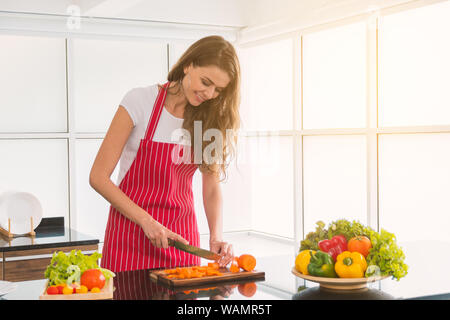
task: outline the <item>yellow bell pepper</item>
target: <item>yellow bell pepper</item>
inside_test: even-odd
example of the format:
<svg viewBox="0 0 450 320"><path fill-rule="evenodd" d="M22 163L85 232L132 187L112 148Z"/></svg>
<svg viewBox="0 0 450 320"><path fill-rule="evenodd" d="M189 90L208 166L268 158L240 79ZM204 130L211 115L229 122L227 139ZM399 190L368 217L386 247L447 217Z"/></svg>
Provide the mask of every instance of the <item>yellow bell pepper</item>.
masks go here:
<svg viewBox="0 0 450 320"><path fill-rule="evenodd" d="M305 275L309 274L307 269L308 265L310 262L311 256L310 251L314 254L317 252L313 250L302 250L297 256L295 262L295 266L296 270Z"/></svg>
<svg viewBox="0 0 450 320"><path fill-rule="evenodd" d="M335 264L335 270L337 274L340 278L360 278L364 277L364 274L367 268L367 263L364 257L361 253L357 252L344 251L337 256L337 260Z"/></svg>

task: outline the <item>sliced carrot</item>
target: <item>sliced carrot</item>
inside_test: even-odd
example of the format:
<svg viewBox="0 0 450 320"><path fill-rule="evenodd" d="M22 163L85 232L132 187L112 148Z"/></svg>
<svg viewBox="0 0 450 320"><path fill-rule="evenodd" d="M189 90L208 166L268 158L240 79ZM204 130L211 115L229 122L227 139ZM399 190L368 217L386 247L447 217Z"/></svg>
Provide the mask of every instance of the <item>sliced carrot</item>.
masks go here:
<svg viewBox="0 0 450 320"><path fill-rule="evenodd" d="M207 276L222 275L221 271L219 273L218 263L208 263L208 266L200 266L180 267L169 269L164 270L165 274L166 274L168 279L184 279L199 278ZM237 269L239 269L237 257L235 263Z"/></svg>
<svg viewBox="0 0 450 320"><path fill-rule="evenodd" d="M177 273L176 269L167 269L163 271L166 273L169 274L176 274Z"/></svg>
<svg viewBox="0 0 450 320"><path fill-rule="evenodd" d="M217 275L219 273L218 270L210 268L208 268L206 272L206 275L210 276L213 275Z"/></svg>
<svg viewBox="0 0 450 320"><path fill-rule="evenodd" d="M219 269L220 268L219 263L215 262L211 262L213 263L208 263L208 267L215 269Z"/></svg>
<svg viewBox="0 0 450 320"><path fill-rule="evenodd" d="M202 277L202 274L200 272L196 271L194 271L191 276L193 278L198 278Z"/></svg>
<svg viewBox="0 0 450 320"><path fill-rule="evenodd" d="M238 258L236 257L234 257L231 263L231 264L230 268L229 268L231 272L239 272L240 270L239 264L238 262Z"/></svg>
<svg viewBox="0 0 450 320"><path fill-rule="evenodd" d="M192 278L193 272L194 271L190 268L186 268L185 271L186 278Z"/></svg>
<svg viewBox="0 0 450 320"><path fill-rule="evenodd" d="M240 268L238 266L233 264L233 265L230 266L230 271L236 273L240 271Z"/></svg>

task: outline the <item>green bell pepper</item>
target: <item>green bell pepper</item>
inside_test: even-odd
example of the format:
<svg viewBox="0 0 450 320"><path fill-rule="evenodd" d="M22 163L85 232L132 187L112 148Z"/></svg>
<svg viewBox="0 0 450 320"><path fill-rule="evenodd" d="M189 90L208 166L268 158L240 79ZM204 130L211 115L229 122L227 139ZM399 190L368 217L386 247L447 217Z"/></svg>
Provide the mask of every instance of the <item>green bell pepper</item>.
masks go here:
<svg viewBox="0 0 450 320"><path fill-rule="evenodd" d="M330 254L320 251L318 251L314 254L310 252L311 258L307 268L310 275L320 277L326 277L333 278L337 277L334 267L334 263L332 258Z"/></svg>

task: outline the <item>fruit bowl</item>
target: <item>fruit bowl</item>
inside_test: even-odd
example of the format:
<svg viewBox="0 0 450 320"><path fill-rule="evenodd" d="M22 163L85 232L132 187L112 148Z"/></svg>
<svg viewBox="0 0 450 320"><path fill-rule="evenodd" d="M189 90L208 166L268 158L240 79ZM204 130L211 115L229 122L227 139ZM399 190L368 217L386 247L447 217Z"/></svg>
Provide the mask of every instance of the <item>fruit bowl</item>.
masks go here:
<svg viewBox="0 0 450 320"><path fill-rule="evenodd" d="M305 280L314 282L319 283L320 287L337 290L349 290L362 289L367 288L367 283L371 283L377 281L385 279L390 276L376 276L365 278L334 278L318 277L309 275L305 275L297 271L295 267L292 268L292 273L296 276Z"/></svg>

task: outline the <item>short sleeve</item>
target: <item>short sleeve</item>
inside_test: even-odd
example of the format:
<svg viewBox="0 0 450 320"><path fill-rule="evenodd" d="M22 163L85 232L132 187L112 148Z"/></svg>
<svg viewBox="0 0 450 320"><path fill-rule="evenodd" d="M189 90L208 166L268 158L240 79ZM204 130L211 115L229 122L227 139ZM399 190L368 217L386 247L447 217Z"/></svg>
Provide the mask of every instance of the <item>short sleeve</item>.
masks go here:
<svg viewBox="0 0 450 320"><path fill-rule="evenodd" d="M140 90L140 88L134 88L130 90L129 90L122 99L120 103L120 105L124 107L127 111L131 118L133 122L133 125L136 126L137 121L140 117L142 112L142 98Z"/></svg>

